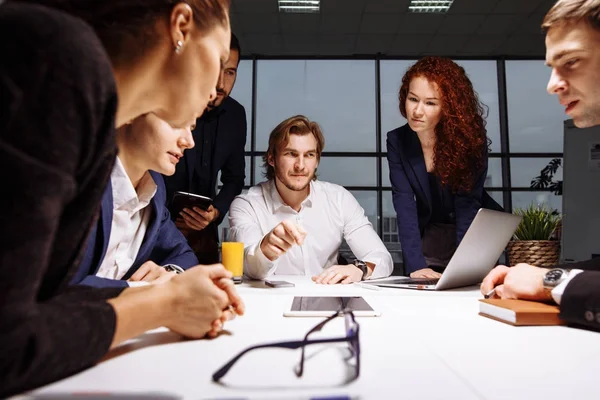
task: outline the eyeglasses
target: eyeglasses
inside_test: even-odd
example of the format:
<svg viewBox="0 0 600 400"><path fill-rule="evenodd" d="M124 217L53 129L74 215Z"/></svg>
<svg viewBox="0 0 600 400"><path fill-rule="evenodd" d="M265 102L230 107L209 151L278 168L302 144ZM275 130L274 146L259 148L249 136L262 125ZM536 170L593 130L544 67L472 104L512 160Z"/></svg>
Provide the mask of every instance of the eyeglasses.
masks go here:
<svg viewBox="0 0 600 400"><path fill-rule="evenodd" d="M314 327L307 333L302 341L291 341L277 342L253 346L246 349L238 354L212 375L213 382L218 382L233 366L239 359L247 353L253 350L267 348L277 348L296 349L301 348L301 358L298 367L295 372L298 377L302 376L304 371L305 351L307 345L331 343L347 342L351 353L351 358L355 360L356 378L359 376L360 370L359 326L352 311L348 310L340 310L335 313ZM326 324L339 316L344 316L345 320L346 336L344 337L325 339L318 339L308 340L310 335L321 330Z"/></svg>

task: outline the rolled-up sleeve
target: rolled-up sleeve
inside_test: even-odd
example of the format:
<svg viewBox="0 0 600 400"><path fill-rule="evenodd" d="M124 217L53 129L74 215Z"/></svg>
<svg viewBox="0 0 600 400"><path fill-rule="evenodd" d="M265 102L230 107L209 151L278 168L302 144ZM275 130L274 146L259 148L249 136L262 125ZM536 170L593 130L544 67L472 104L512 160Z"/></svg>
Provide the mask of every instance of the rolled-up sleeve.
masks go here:
<svg viewBox="0 0 600 400"><path fill-rule="evenodd" d="M257 215L249 201L241 196L234 198L229 211L229 222L230 226L229 241L244 242L244 275L253 279L262 279L274 273L277 265L277 260L273 262L268 259L261 251L260 247L263 237L269 232L263 232Z"/></svg>
<svg viewBox="0 0 600 400"><path fill-rule="evenodd" d="M344 222L343 233L345 239L353 253L359 259L376 265L370 279L380 278L390 276L393 270L393 259L382 241L375 231L372 225L366 216L363 209L358 202L350 192L345 189L342 191L340 209L342 210Z"/></svg>

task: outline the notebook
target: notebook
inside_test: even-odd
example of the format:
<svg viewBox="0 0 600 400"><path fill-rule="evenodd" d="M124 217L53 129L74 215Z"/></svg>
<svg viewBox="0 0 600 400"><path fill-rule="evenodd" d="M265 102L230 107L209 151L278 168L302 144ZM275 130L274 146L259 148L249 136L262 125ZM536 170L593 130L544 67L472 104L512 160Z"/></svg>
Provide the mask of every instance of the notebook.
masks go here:
<svg viewBox="0 0 600 400"><path fill-rule="evenodd" d="M365 281L361 283L386 287L425 290L443 290L479 284L483 279L496 264L499 258L520 222L522 217L508 213L485 209L479 209L475 217L440 278L436 280L403 278L396 277Z"/></svg>
<svg viewBox="0 0 600 400"><path fill-rule="evenodd" d="M492 299L480 299L480 310L479 315L516 326L560 325L565 324L559 317L559 306L557 305L524 300Z"/></svg>

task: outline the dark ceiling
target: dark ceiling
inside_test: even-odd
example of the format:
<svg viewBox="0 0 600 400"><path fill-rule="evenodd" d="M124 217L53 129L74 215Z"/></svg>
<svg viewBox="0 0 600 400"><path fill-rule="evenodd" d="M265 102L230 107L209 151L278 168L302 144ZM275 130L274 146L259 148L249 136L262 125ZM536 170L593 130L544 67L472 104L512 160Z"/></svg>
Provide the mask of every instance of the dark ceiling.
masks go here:
<svg viewBox="0 0 600 400"><path fill-rule="evenodd" d="M544 39L540 26L543 17L556 0L455 0L448 14L416 14L407 12L409 0L321 0L321 11L316 14L300 14L278 13L277 0L232 0L231 19L233 31L241 40L243 55L287 56L357 56L382 54L386 56L409 57L434 54L456 57L526 57L536 58L544 56Z"/></svg>

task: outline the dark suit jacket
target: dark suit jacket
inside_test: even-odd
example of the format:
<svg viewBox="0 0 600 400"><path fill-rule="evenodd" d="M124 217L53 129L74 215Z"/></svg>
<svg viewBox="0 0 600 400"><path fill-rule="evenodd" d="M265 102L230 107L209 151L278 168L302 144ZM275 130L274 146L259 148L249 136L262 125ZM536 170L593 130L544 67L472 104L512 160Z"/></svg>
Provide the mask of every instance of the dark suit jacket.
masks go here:
<svg viewBox="0 0 600 400"><path fill-rule="evenodd" d="M405 266L405 272L408 274L417 270L428 267L423 253L421 239L425 227L429 222L432 214L430 189L428 176L420 142L416 133L407 124L387 133L387 154L390 172L394 208L397 214L399 237L401 244ZM454 210L456 221L456 244L460 243L480 207L481 208L484 195L483 187L487 172L487 157L485 167L478 176L471 193L458 193L453 196Z"/></svg>
<svg viewBox="0 0 600 400"><path fill-rule="evenodd" d="M85 248L85 240L97 214L98 206L116 156L114 118L117 106L117 95L110 60L92 28L81 20L40 5L21 2L4 2L0 7L0 53L5 55L0 63L0 179L5 187L0 198L0 367L0 399L67 377L95 364L107 353L113 339L116 323L115 310L106 300L118 296L122 288L101 289L67 285L77 268Z"/></svg>
<svg viewBox="0 0 600 400"><path fill-rule="evenodd" d="M583 269L584 271L573 278L566 287L561 298L560 311L560 317L569 323L584 326L595 330L600 331L600 258L594 258L594 259L573 263L564 264L557 267L568 269Z"/></svg>
<svg viewBox="0 0 600 400"><path fill-rule="evenodd" d="M95 276L105 256L109 243L113 214L113 201L112 186L110 180L103 196L101 206L101 215L88 240L86 252L78 270L70 283L99 287L128 287L127 280L145 262L150 260L159 265L174 264L186 269L198 264L198 261L183 235L176 227L170 216L165 204L166 192L161 175L153 171L149 172L157 185L157 190L149 205L152 209L152 215L141 247L134 263L121 280L109 279Z"/></svg>
<svg viewBox="0 0 600 400"><path fill-rule="evenodd" d="M221 112L218 117L218 130L212 158L212 168L213 174L211 187L213 188L211 193L198 193L213 198L214 207L219 210L220 216L215 222L210 224L209 227L218 239L218 226L226 215L233 200L243 190L245 175L245 149L247 126L245 108L233 98L227 97L220 106ZM189 192L194 178L194 171L196 167L196 148L185 150L182 162L178 163L175 174L171 176L164 176L167 193L167 201L170 202L175 191L184 191ZM220 170L222 187L216 196L217 175Z"/></svg>

